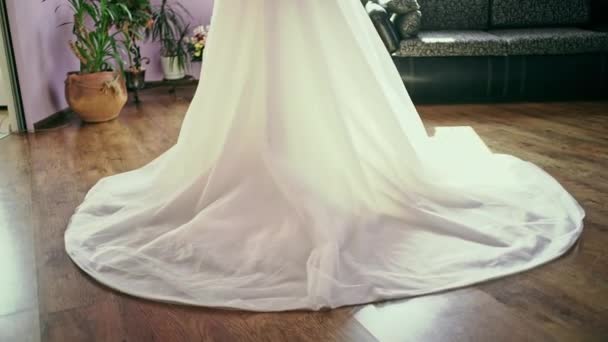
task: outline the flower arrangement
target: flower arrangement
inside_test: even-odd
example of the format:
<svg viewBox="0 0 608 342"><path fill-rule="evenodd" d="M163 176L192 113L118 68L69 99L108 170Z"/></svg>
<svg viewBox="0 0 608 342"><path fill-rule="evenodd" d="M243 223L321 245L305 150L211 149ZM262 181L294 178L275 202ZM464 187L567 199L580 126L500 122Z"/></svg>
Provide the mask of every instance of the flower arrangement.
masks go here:
<svg viewBox="0 0 608 342"><path fill-rule="evenodd" d="M189 44L189 51L192 57L192 61L202 61L203 54L206 43L206 41L209 31L209 25L206 26L202 25L197 27L193 31L193 35L190 39Z"/></svg>

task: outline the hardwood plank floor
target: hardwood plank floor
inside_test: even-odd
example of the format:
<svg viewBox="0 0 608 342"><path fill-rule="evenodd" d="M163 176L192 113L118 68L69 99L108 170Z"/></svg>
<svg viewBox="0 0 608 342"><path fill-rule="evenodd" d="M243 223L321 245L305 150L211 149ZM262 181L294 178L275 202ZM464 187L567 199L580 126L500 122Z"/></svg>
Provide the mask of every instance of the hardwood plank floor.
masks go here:
<svg viewBox="0 0 608 342"><path fill-rule="evenodd" d="M97 283L74 266L64 251L63 234L69 218L88 190L99 178L143 166L175 143L193 88L187 87L170 96L164 87L141 92L142 102L138 107L130 102L118 120L104 124L86 125L75 119L66 126L30 135L11 135L0 142L0 341L377 341L608 341L608 183L608 102L538 103L483 105L425 106L419 108L429 129L444 126L471 126L494 152L513 154L538 164L557 178L581 203L588 213L583 237L574 249L557 261L525 273L463 289L422 297L316 313L296 312L277 314L249 313L180 306L151 302L120 294Z"/></svg>

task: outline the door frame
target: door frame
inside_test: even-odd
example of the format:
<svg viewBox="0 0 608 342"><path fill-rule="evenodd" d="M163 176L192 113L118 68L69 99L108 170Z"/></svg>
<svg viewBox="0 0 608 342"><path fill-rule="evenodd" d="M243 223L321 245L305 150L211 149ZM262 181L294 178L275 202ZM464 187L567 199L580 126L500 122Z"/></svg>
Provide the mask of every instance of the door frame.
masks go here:
<svg viewBox="0 0 608 342"><path fill-rule="evenodd" d="M17 69L13 47L6 1L0 0L0 67L3 75L0 86L0 91L6 91L8 99L8 110L10 123L12 132L26 132L27 128Z"/></svg>

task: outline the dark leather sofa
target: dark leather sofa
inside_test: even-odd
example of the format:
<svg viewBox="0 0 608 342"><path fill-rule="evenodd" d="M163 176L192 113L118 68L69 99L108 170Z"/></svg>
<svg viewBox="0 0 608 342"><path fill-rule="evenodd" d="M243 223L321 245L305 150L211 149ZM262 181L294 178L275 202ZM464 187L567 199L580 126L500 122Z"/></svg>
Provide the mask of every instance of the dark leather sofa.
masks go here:
<svg viewBox="0 0 608 342"><path fill-rule="evenodd" d="M412 98L419 102L520 101L536 100L608 99L608 31L605 11L608 7L605 0L418 0L422 14L420 32L414 37L400 38L388 13L384 16L376 10L371 17L385 44L391 53Z"/></svg>

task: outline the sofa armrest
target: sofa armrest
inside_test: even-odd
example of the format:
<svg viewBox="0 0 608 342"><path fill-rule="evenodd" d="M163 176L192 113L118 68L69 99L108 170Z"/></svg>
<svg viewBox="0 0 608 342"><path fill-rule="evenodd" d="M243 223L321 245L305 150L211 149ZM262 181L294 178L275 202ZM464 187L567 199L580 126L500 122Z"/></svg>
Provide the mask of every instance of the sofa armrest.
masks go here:
<svg viewBox="0 0 608 342"><path fill-rule="evenodd" d="M393 24L390 19L390 14L381 6L370 1L365 6L367 12L372 22L388 51L392 53L398 49L400 38Z"/></svg>

